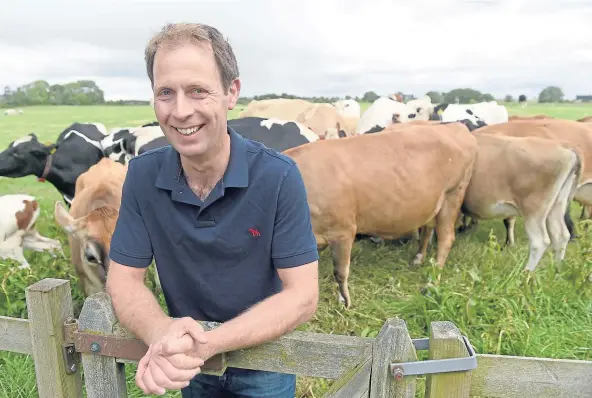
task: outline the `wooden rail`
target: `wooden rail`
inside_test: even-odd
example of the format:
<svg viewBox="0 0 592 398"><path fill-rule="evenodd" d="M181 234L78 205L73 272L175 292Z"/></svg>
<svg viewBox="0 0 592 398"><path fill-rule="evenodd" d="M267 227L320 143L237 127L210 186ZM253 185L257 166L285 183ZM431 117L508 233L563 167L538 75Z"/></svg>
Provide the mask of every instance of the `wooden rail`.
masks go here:
<svg viewBox="0 0 592 398"><path fill-rule="evenodd" d="M45 279L28 287L26 291L28 319L0 317L0 350L32 355L35 362L37 386L40 397L82 397L81 358L85 373L84 384L89 398L126 397L125 364L137 362L145 352L146 346L118 324L108 294L100 293L87 297L78 321L73 319L69 281L54 279ZM275 340L256 347L227 353L210 362L210 369L203 372L218 374L231 367L266 370L335 380L325 398L355 398L416 397L416 375L391 374L390 364L417 362L416 349L403 320L388 318L376 339L295 331ZM426 379L426 397L515 397L534 398L559 397L588 398L592 396L592 361L568 360L477 354L477 366L474 370L442 373L429 373ZM430 326L428 356L430 360L465 358L469 355L460 332L452 322L432 322ZM66 360L65 353L71 347L74 359L73 363ZM214 322L202 323L207 328L218 327Z"/></svg>

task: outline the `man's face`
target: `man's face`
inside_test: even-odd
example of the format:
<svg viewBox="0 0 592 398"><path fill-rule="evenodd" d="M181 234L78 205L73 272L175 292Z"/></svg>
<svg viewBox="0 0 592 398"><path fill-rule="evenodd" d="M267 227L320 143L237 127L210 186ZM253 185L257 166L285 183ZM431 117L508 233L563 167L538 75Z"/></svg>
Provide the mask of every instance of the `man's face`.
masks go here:
<svg viewBox="0 0 592 398"><path fill-rule="evenodd" d="M169 142L181 155L187 157L204 156L217 151L221 144L226 131L227 112L234 108L240 91L240 82L237 78L231 85L226 95L211 47L189 43L183 43L172 48L162 48L157 51L153 65L154 85L154 104L155 114Z"/></svg>

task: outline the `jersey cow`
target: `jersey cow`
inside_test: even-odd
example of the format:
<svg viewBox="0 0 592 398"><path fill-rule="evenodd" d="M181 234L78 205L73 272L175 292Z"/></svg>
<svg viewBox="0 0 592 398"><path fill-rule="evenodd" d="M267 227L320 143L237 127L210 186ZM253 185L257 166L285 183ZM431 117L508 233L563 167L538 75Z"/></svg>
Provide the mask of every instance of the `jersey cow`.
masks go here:
<svg viewBox="0 0 592 398"><path fill-rule="evenodd" d="M563 260L570 235L563 217L572 199L582 171L583 153L576 148L569 148L551 140L535 137L512 137L483 134L475 134L479 150L470 183L466 191L461 211L475 219L487 219L523 217L526 233L530 242L530 254L525 269L533 272L550 243L554 251L556 260Z"/></svg>
<svg viewBox="0 0 592 398"><path fill-rule="evenodd" d="M568 120L556 119L534 119L532 120L515 120L511 122L483 127L475 131L475 134L484 134L521 137L537 137L546 138L577 149L583 154L583 168L573 199L585 206L592 206L592 130L586 124ZM508 236L507 240L510 244L514 242L514 228L515 218L511 216L506 222ZM566 213L566 220L571 233L573 229L572 222L567 208Z"/></svg>
<svg viewBox="0 0 592 398"><path fill-rule="evenodd" d="M106 131L102 125L90 123L74 123L64 130L59 136L55 144L47 145L39 141L37 135L32 133L10 143L7 149L0 153L0 176L16 178L32 175L37 176L39 181L49 181L62 194L65 201L69 204L74 196L76 180L80 174L86 171L103 157L101 142L105 137Z"/></svg>
<svg viewBox="0 0 592 398"><path fill-rule="evenodd" d="M62 202L56 202L54 212L55 221L67 232L71 251L71 259L80 280L82 290L86 296L103 291L109 264L108 254L110 249L111 237L114 231L119 212L123 184L128 167L104 158L80 175L76 183L75 196L69 212L63 207Z"/></svg>
<svg viewBox="0 0 592 398"><path fill-rule="evenodd" d="M62 251L60 241L41 236L35 228L35 224L40 214L40 206L36 198L30 195L22 194L9 194L0 196L0 258L5 259L11 259L20 263L19 269L30 268L30 266L24 255L23 249L30 249L35 251L54 250Z"/></svg>
<svg viewBox="0 0 592 398"><path fill-rule="evenodd" d="M436 127L432 126L416 126L411 129L392 130L388 127L378 134L368 134L307 144L283 152L295 160L303 176L310 208L313 228L319 249L330 247L333 256L334 274L340 293L340 299L348 308L351 303L348 282L352 244L357 233L384 238L398 238L426 226L416 259L421 264L426 253L428 239L435 226L438 240L437 263L443 267L455 239L454 225L470 178L477 151L476 141L466 127L458 123Z"/></svg>

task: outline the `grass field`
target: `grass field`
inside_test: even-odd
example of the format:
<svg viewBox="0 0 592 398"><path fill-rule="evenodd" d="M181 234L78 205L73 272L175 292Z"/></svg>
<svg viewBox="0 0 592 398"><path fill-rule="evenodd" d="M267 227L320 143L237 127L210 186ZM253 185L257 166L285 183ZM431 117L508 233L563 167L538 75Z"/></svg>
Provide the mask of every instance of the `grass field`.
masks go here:
<svg viewBox="0 0 592 398"><path fill-rule="evenodd" d="M587 278L592 271L592 232L583 231L584 222L578 225L582 236L578 241L570 243L566 261L556 265L548 252L534 275L526 276L522 270L528 255L528 244L521 221L516 222L516 247L502 250L500 244L505 240L505 230L501 221L480 223L477 232L458 236L445 268L441 270L427 263L421 267L409 268L408 263L416 249L416 244L375 244L367 240L356 243L352 253L350 287L353 303L351 310L345 310L338 304L329 251L322 251L320 266L320 305L314 318L298 330L375 337L387 317L398 317L405 320L413 338L427 336L430 321L452 320L470 340L477 352L482 353L588 360L592 359L592 287ZM0 194L29 193L40 198L42 210L38 226L41 235L56 237L62 242L67 258L54 258L44 253L24 253L31 264L31 270L16 270L16 263L0 261L2 279L0 295L0 315L26 318L25 287L45 277L71 279L76 316L83 304L77 277L70 262L66 235L56 225L53 219L53 205L61 197L51 184L37 182L34 176L18 179L0 178ZM0 148L5 148L10 141L34 131L42 141L55 141L59 133L72 122L102 121L107 127L136 125L155 120L152 108L127 106L59 107L24 107L24 115L0 117ZM0 396L13 398L37 396L32 358L24 355L0 353ZM511 103L508 107L511 114L547 114L558 118L575 119L592 114L592 106L584 104L531 105L523 109ZM323 379L299 378L297 397L320 397L330 384ZM129 397L144 396L134 383L135 366L127 365ZM580 206L573 204L572 211L575 220L579 219ZM180 397L180 393L172 392L166 395Z"/></svg>

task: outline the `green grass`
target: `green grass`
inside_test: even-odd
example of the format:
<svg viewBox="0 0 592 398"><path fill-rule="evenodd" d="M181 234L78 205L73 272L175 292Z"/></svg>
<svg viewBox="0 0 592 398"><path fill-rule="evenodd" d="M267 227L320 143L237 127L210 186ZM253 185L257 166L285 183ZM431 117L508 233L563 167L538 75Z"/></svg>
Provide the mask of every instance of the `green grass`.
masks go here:
<svg viewBox="0 0 592 398"><path fill-rule="evenodd" d="M397 317L405 320L413 338L427 336L430 321L451 320L467 335L478 353L484 353L588 360L592 359L592 288L587 279L592 271L592 232L584 232L583 223L578 224L583 238L570 244L566 260L560 264L553 263L551 253L547 254L534 275L526 276L521 272L528 255L528 244L521 221L516 222L516 247L502 250L499 243L505 240L505 230L501 221L481 222L477 231L458 237L445 268L441 270L427 263L421 267L409 267L408 263L416 249L416 244L374 244L368 241L356 243L352 252L350 287L353 303L351 310L345 310L338 304L329 251L322 251L320 265L320 304L314 318L298 330L359 336L376 336L386 318ZM54 224L52 205L61 198L51 183L38 183L33 176L19 179L0 179L0 193L30 193L40 198L42 211L38 226L41 234L60 239L67 258L55 257L42 253L25 253L32 267L28 270L17 270L15 263L0 260L0 272L3 277L0 286L0 315L26 318L25 287L45 277L65 278L71 280L76 316L80 311L82 299L77 277L70 262L66 235ZM4 147L11 141L33 131L44 141L53 141L64 128L74 121L99 121L108 127L135 125L155 120L150 107L26 107L23 115L0 118L0 148ZM0 352L0 397L37 397L33 362L29 356ZM575 119L592 114L592 106L575 104L530 105L524 110L513 104L508 107L512 114L548 114L552 116ZM302 377L298 379L297 396L320 397L330 384L327 380ZM143 394L134 384L135 366L127 365L129 397L139 397ZM572 205L573 216L579 220L579 205ZM179 392L171 392L168 397L180 397Z"/></svg>

